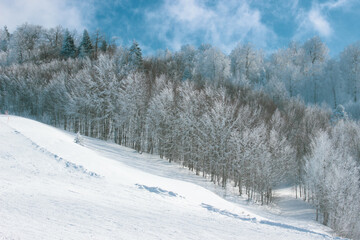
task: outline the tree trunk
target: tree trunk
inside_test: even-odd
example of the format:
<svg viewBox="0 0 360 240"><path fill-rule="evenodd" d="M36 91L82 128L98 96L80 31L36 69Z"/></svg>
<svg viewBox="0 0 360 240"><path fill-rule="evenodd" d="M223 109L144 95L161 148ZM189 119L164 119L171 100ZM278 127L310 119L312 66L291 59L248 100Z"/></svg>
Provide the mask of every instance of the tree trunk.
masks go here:
<svg viewBox="0 0 360 240"><path fill-rule="evenodd" d="M323 216L324 220L323 218L323 224L327 226L328 224L329 216L328 212L324 211Z"/></svg>

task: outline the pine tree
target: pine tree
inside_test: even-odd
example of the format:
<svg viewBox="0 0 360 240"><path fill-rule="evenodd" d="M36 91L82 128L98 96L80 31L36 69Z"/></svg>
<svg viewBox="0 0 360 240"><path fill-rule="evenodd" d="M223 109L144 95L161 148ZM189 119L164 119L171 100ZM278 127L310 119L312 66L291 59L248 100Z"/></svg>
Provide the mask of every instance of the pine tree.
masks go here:
<svg viewBox="0 0 360 240"><path fill-rule="evenodd" d="M7 26L4 26L4 30L2 32L0 29L0 50L6 52L8 48L8 44L10 40L10 34L7 28Z"/></svg>
<svg viewBox="0 0 360 240"><path fill-rule="evenodd" d="M77 134L74 140L74 142L82 146L83 146L83 141L84 141L82 136L81 136L80 132L77 132Z"/></svg>
<svg viewBox="0 0 360 240"><path fill-rule="evenodd" d="M182 80L188 80L192 78L192 74L188 66L186 66L184 70Z"/></svg>
<svg viewBox="0 0 360 240"><path fill-rule="evenodd" d="M331 119L333 123L335 123L341 120L348 120L348 116L343 105L338 105L334 111L333 112L332 118Z"/></svg>
<svg viewBox="0 0 360 240"><path fill-rule="evenodd" d="M107 40L102 40L100 48L101 51L105 53L107 51L108 45L106 41Z"/></svg>
<svg viewBox="0 0 360 240"><path fill-rule="evenodd" d="M9 41L10 39L10 34L8 30L7 26L4 26L4 31L6 36L6 40Z"/></svg>
<svg viewBox="0 0 360 240"><path fill-rule="evenodd" d="M66 58L73 57L75 57L76 51L76 50L75 46L74 41L68 30L65 33L65 35L61 51L61 55Z"/></svg>
<svg viewBox="0 0 360 240"><path fill-rule="evenodd" d="M129 64L132 70L137 70L141 69L143 64L141 48L140 48L138 43L134 40L132 45L129 51Z"/></svg>
<svg viewBox="0 0 360 240"><path fill-rule="evenodd" d="M93 47L91 41L91 40L87 31L88 30L84 30L83 35L83 37L79 47L79 53L80 57L90 57L93 52Z"/></svg>

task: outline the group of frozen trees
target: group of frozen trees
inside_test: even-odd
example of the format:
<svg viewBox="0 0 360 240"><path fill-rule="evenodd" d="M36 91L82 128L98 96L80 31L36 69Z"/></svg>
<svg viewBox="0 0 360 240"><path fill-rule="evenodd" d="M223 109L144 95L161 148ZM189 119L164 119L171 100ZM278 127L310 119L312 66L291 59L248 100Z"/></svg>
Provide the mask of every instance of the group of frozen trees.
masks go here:
<svg viewBox="0 0 360 240"><path fill-rule="evenodd" d="M271 55L267 63L266 75L267 81L271 83L271 79L274 79L284 86L286 92L290 97L297 96L301 96L306 102L314 104L320 104L324 103L334 109L339 105L345 106L347 112L354 118L359 119L360 115L360 111L358 101L358 97L360 65L360 41L346 47L342 53L337 57L331 59L328 55L328 50L325 44L317 36L300 45L297 43L291 43L288 48L279 50Z"/></svg>
<svg viewBox="0 0 360 240"><path fill-rule="evenodd" d="M48 62L57 59L62 59L80 57L88 57L95 60L101 53L114 50L115 46L108 43L104 35L100 34L100 31L96 31L91 38L86 29L81 36L64 29L60 26L55 28L47 29L37 25L23 24L16 29L11 35L7 28L0 29L0 65L9 65L13 63L17 63L34 62L39 63Z"/></svg>
<svg viewBox="0 0 360 240"><path fill-rule="evenodd" d="M230 183L239 189L239 194L264 204L272 201L274 189L281 183L293 183L296 190L296 196L310 202L316 207L318 220L349 237L360 236L360 203L360 178L359 174L360 156L360 126L353 118L359 117L358 104L358 86L360 78L360 44L356 43L346 48L337 59L330 59L326 45L316 36L303 44L291 43L288 48L278 50L269 57L249 44L240 44L227 56L217 48L207 44L202 45L198 48L188 45L183 46L178 52L160 51L154 56L144 58L138 43L134 41L130 48L116 46L108 43L100 33L89 34L86 30L79 36L61 28L45 29L39 26L24 24L11 33L5 28L0 31L0 110L31 117L80 134L113 141L141 152L159 154L162 158L178 163L224 187ZM335 110L328 107L320 107L318 103L326 103Z"/></svg>
<svg viewBox="0 0 360 240"><path fill-rule="evenodd" d="M340 120L330 130L318 132L316 136L312 141L312 152L306 157L305 174L305 182L308 186L308 200L316 206L317 212L316 218L325 224L330 226L345 236L351 236L356 238L360 236L360 210L359 197L360 187L359 183L360 175L359 162L360 164L360 127L357 123L346 120Z"/></svg>

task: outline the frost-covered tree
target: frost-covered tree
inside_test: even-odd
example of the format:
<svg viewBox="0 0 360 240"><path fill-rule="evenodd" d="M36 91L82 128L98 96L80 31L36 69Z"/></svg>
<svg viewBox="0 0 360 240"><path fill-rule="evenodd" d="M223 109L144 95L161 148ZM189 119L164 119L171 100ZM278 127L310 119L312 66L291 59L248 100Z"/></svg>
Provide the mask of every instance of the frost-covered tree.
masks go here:
<svg viewBox="0 0 360 240"><path fill-rule="evenodd" d="M47 62L60 57L61 49L63 41L63 34L64 30L61 26L57 26L57 27L49 29L45 29L43 33L43 37L45 43L40 46L40 59Z"/></svg>
<svg viewBox="0 0 360 240"><path fill-rule="evenodd" d="M302 76L301 75L301 66L300 62L301 54L301 49L295 43L291 43L287 49L281 49L271 55L270 61L267 67L267 71L266 76L268 83L274 81L274 79L279 81L283 83L287 90L290 97L294 97L299 93L299 89Z"/></svg>
<svg viewBox="0 0 360 240"><path fill-rule="evenodd" d="M328 57L328 50L327 46L323 43L319 37L315 36L305 42L303 46L304 62L304 69L303 69L305 76L309 82L309 89L307 88L303 89L306 91L312 90L314 96L307 98L316 104L319 102L319 89L321 85L321 79L320 77L322 73L324 65Z"/></svg>
<svg viewBox="0 0 360 240"><path fill-rule="evenodd" d="M199 52L196 58L195 71L197 75L201 80L205 80L208 82L212 82L216 84L220 84L225 82L229 78L230 74L230 62L228 58L218 49L214 47L209 47L204 50Z"/></svg>
<svg viewBox="0 0 360 240"><path fill-rule="evenodd" d="M134 70L138 70L142 69L143 65L142 51L137 41L134 40L129 50L129 55L128 64L129 64L131 69Z"/></svg>
<svg viewBox="0 0 360 240"><path fill-rule="evenodd" d="M61 54L64 58L75 57L76 55L76 48L74 43L74 39L73 38L68 30L66 30L65 33L63 42L61 50Z"/></svg>
<svg viewBox="0 0 360 240"><path fill-rule="evenodd" d="M179 92L180 98L179 96L180 101L178 105L181 110L179 118L179 128L184 129L181 133L182 153L182 164L190 169L195 171L198 175L202 172L204 177L207 173L207 163L206 152L207 146L206 142L201 140L203 135L200 135L204 126L202 121L200 121L206 110L207 109L206 96L205 92L200 90L195 89L195 84L191 82L185 81L180 87Z"/></svg>
<svg viewBox="0 0 360 240"><path fill-rule="evenodd" d="M102 40L101 43L100 47L100 51L104 53L107 51L108 45L106 41L107 40Z"/></svg>
<svg viewBox="0 0 360 240"><path fill-rule="evenodd" d="M230 140L232 131L235 126L237 118L235 107L226 100L226 95L224 89L219 89L216 93L217 97L213 97L213 101L208 111L207 110L200 120L204 128L198 133L201 140L204 144L203 149L204 153L209 162L208 163L212 181L216 182L225 188L229 178L229 174L231 171L231 163L230 159L231 149Z"/></svg>
<svg viewBox="0 0 360 240"><path fill-rule="evenodd" d="M167 158L170 162L175 159L179 158L180 136L181 132L179 122L179 112L176 100L176 95L175 91L174 86L171 85L161 90L162 91L153 98L149 105L147 118L146 120L148 133L151 134L151 139L153 139L151 148L155 148L161 157Z"/></svg>
<svg viewBox="0 0 360 240"><path fill-rule="evenodd" d="M95 63L93 74L94 78L94 84L93 88L91 92L96 94L97 103L96 103L98 115L98 119L101 127L101 138L106 139L112 138L116 131L116 123L121 104L120 100L121 82L119 77L116 73L116 67L115 60L106 55L101 55Z"/></svg>
<svg viewBox="0 0 360 240"><path fill-rule="evenodd" d="M132 147L138 151L143 151L142 137L144 136L144 125L145 119L146 107L148 103L147 98L147 94L144 75L140 73L131 73L126 78L121 81L121 86L119 94L120 108L117 114L118 114L117 124L119 129L120 143L126 146Z"/></svg>
<svg viewBox="0 0 360 240"><path fill-rule="evenodd" d="M183 81L184 80L188 79L190 80L192 79L194 71L194 67L195 61L196 51L195 47L194 47L190 45L184 45L186 46L182 46L180 52L178 53L181 60L183 62L184 68L182 76Z"/></svg>
<svg viewBox="0 0 360 240"><path fill-rule="evenodd" d="M332 107L336 109L338 106L340 102L345 100L344 95L345 89L343 85L341 82L343 79L340 70L338 62L332 59L330 59L326 64L324 71L323 77L324 79L324 84L322 88L323 98L326 102L328 102Z"/></svg>
<svg viewBox="0 0 360 240"><path fill-rule="evenodd" d="M313 141L312 146L312 153L307 157L306 172L306 177L311 194L310 198L316 207L317 211L316 220L321 220L324 224L332 227L347 237L354 237L359 236L359 221L360 217L359 210L359 204L355 204L358 200L360 187L359 186L360 181L359 166L351 155L352 148L347 146L346 135L349 134L343 131L351 124L353 128L355 123L340 121L335 127L330 136L327 132L320 132ZM356 126L357 130L360 127Z"/></svg>
<svg viewBox="0 0 360 240"><path fill-rule="evenodd" d="M0 50L4 52L6 52L8 50L8 46L10 39L10 34L6 26L5 25L3 29L0 29Z"/></svg>
<svg viewBox="0 0 360 240"><path fill-rule="evenodd" d="M230 55L231 65L231 72L235 82L242 84L255 84L255 85L260 83L262 79L261 79L264 69L264 58L262 52L254 49L254 47L250 44L246 44L244 45L238 44L236 48L232 50Z"/></svg>
<svg viewBox="0 0 360 240"><path fill-rule="evenodd" d="M79 56L82 57L91 57L93 53L93 46L89 35L87 31L88 30L84 30L82 39L79 46Z"/></svg>
<svg viewBox="0 0 360 240"><path fill-rule="evenodd" d="M80 132L77 132L76 136L74 140L74 142L82 146L84 145L84 141L82 136L81 136Z"/></svg>
<svg viewBox="0 0 360 240"><path fill-rule="evenodd" d="M16 62L20 63L31 60L35 60L38 55L39 51L39 46L44 42L43 35L43 30L41 26L28 24L27 23L18 27L12 35L10 42L10 54L12 61L16 61Z"/></svg>
<svg viewBox="0 0 360 240"><path fill-rule="evenodd" d="M342 73L343 76L347 83L347 90L349 94L352 98L352 101L357 102L358 98L358 92L360 80L360 42L355 42L357 43L352 44L345 48L345 50L341 53L340 62L340 66Z"/></svg>

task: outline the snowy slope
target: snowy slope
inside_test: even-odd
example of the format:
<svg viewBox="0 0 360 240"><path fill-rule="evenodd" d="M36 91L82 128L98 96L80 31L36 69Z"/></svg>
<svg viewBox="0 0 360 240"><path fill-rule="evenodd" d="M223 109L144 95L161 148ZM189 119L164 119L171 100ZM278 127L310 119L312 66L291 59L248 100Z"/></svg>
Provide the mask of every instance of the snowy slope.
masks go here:
<svg viewBox="0 0 360 240"><path fill-rule="evenodd" d="M239 199L230 193L225 199L219 196L222 190L176 165L169 164L155 156L137 154L133 150L102 141L86 138L84 147L74 143L74 135L28 119L12 116L0 116L0 239L338 239L330 235L330 230L311 220L305 212L306 207L296 208L298 200L294 204L288 197L280 198L286 201L270 211L266 211L262 208L246 205L241 199L236 203L229 201ZM290 214L295 210L300 210L300 214ZM290 213L286 208L294 208Z"/></svg>

